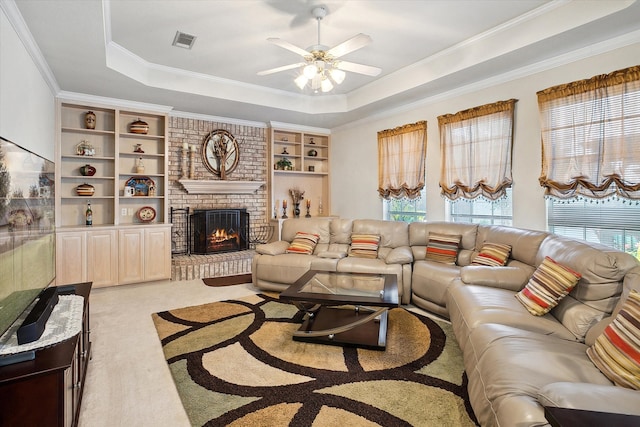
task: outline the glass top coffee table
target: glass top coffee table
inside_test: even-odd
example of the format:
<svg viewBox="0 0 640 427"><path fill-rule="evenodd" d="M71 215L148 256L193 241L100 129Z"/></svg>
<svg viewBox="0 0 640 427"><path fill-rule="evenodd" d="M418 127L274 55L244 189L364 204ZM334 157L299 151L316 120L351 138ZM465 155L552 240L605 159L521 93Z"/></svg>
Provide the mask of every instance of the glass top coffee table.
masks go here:
<svg viewBox="0 0 640 427"><path fill-rule="evenodd" d="M305 319L300 329L293 334L293 340L335 345L352 346L380 350L385 350L386 344L388 309L399 306L396 274L386 274L344 273L310 270L288 288L280 294L280 299L294 304L297 308L305 313Z"/></svg>

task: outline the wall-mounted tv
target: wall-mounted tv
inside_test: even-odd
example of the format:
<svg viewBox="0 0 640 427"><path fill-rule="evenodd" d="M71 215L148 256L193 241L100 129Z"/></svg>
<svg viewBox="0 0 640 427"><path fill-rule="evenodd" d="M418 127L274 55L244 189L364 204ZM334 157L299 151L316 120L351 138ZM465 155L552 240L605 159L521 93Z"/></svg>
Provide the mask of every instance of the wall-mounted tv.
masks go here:
<svg viewBox="0 0 640 427"><path fill-rule="evenodd" d="M54 163L13 143L0 136L0 337L40 294L42 290L52 284L55 278L55 232L54 209Z"/></svg>

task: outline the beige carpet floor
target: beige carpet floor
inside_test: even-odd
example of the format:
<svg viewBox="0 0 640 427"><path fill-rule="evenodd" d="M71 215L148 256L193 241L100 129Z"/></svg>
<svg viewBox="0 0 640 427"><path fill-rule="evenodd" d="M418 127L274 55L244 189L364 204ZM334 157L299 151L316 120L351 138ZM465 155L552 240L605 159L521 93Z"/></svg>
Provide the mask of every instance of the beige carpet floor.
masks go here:
<svg viewBox="0 0 640 427"><path fill-rule="evenodd" d="M89 364L79 423L81 427L151 426L158 427L185 427L190 425L168 368L150 314L166 310L241 297L257 293L250 284L222 287L208 287L199 280L174 282L168 281L94 289L90 298L90 321L92 346L92 358Z"/></svg>
<svg viewBox="0 0 640 427"><path fill-rule="evenodd" d="M152 426L157 427L188 427L190 423L181 402L163 353L151 315L153 313L212 302L241 298L259 292L249 284L220 287L208 287L200 279L191 281L168 281L94 289L90 297L92 356L88 370L80 416L80 427Z"/></svg>

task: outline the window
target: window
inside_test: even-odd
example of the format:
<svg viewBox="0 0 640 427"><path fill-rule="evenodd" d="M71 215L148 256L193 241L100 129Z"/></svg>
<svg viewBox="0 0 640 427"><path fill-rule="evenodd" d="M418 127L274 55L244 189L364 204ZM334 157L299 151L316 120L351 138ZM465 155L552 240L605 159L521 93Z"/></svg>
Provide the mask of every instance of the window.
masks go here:
<svg viewBox="0 0 640 427"><path fill-rule="evenodd" d="M548 219L548 227L550 232L573 238L595 243L599 243L631 254L640 260L640 204L625 202L618 200L601 201L597 204L592 201L582 200L570 203L549 199L547 203Z"/></svg>
<svg viewBox="0 0 640 427"><path fill-rule="evenodd" d="M403 199L393 199L385 201L384 206L384 219L397 221L412 222L422 222L426 221L426 192L424 187L420 193L421 197L410 200L405 198Z"/></svg>
<svg viewBox="0 0 640 427"><path fill-rule="evenodd" d="M538 91L542 137L543 165L540 181L548 198L548 227L551 232L592 242L597 242L639 256L638 246L640 230L640 65L583 80Z"/></svg>
<svg viewBox="0 0 640 427"><path fill-rule="evenodd" d="M449 213L450 221L457 222L473 223L485 225L501 225L512 226L512 205L511 188L506 190L506 196L496 201L491 201L481 198L473 200L462 200L455 202L449 202Z"/></svg>

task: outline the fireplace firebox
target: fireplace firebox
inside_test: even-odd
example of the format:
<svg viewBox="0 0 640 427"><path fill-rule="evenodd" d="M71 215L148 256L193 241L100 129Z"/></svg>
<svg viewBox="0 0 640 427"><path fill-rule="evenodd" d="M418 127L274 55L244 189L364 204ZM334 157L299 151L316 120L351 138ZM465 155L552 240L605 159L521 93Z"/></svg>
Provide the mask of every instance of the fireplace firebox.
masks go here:
<svg viewBox="0 0 640 427"><path fill-rule="evenodd" d="M249 246L249 213L244 209L211 209L207 210L195 210L191 217L191 228L193 235L191 254L204 254L219 253L246 250Z"/></svg>

